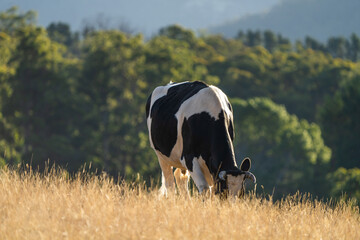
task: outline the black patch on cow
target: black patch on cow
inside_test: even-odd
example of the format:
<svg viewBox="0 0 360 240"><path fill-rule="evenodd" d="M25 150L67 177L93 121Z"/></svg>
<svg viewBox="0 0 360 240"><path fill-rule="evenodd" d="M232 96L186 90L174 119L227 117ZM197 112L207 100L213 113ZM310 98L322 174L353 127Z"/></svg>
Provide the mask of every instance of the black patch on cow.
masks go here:
<svg viewBox="0 0 360 240"><path fill-rule="evenodd" d="M233 119L231 119L233 118L229 119L228 130L231 140L234 141L235 134L234 129ZM232 114L233 112L233 110L231 105L230 102L227 101L227 103L228 107L231 112Z"/></svg>
<svg viewBox="0 0 360 240"><path fill-rule="evenodd" d="M192 115L189 119L185 119L182 127L183 145L183 151L182 156L185 160L186 166L191 172L193 169L193 157L199 158L201 156L205 161L211 173L216 177L216 173L223 169L230 170L238 170L235 166L235 161L232 143L232 139L230 139L228 132L228 123L230 122L226 117L224 111L221 111L219 115L219 119L215 121L215 118L211 117L209 113L205 112Z"/></svg>
<svg viewBox="0 0 360 240"><path fill-rule="evenodd" d="M231 106L230 102L227 101L227 104L231 112L233 112L232 106Z"/></svg>
<svg viewBox="0 0 360 240"><path fill-rule="evenodd" d="M229 122L228 129L229 134L232 141L234 141L234 137L235 133L234 132L233 122L232 118Z"/></svg>
<svg viewBox="0 0 360 240"><path fill-rule="evenodd" d="M217 183L215 185L215 194L220 194L220 196L222 199L226 199L227 197L227 191L225 190L229 189L227 187L227 180L225 179L226 180L221 180L219 179Z"/></svg>
<svg viewBox="0 0 360 240"><path fill-rule="evenodd" d="M188 82L170 87L166 95L156 100L152 105L150 115L152 119L151 128L151 136L153 144L156 150L160 151L165 156L169 157L173 148L176 143L177 137L177 120L175 115L184 101L196 94L202 89L208 87L205 83L199 82Z"/></svg>
<svg viewBox="0 0 360 240"><path fill-rule="evenodd" d="M231 175L235 177L239 176L240 175L246 174L246 172L238 169L234 170L230 170L226 171L227 176L228 175Z"/></svg>

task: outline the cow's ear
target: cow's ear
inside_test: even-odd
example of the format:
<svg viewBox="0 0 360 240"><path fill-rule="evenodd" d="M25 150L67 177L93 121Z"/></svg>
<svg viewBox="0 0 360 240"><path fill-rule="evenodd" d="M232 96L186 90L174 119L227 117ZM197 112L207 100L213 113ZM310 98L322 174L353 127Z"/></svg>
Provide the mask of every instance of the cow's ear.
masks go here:
<svg viewBox="0 0 360 240"><path fill-rule="evenodd" d="M242 162L240 168L240 170L245 171L249 171L249 170L251 167L251 162L250 158L245 158Z"/></svg>

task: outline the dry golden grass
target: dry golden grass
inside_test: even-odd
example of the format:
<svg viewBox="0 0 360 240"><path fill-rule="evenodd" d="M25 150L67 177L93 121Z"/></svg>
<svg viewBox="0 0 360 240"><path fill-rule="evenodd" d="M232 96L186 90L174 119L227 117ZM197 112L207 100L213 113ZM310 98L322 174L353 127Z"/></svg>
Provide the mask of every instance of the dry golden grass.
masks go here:
<svg viewBox="0 0 360 240"><path fill-rule="evenodd" d="M249 196L244 200L231 200L221 201L217 198L205 199L200 196L195 196L188 199L184 197L176 196L165 198L159 198L156 190L146 190L138 186L124 184L120 185L114 184L108 177L84 177L81 173L70 181L64 171L55 171L42 177L29 171L21 174L14 171L3 168L0 172L0 239L360 239L360 219L358 209L346 204L342 204L332 207L320 202L307 200L298 195L276 203L263 199Z"/></svg>

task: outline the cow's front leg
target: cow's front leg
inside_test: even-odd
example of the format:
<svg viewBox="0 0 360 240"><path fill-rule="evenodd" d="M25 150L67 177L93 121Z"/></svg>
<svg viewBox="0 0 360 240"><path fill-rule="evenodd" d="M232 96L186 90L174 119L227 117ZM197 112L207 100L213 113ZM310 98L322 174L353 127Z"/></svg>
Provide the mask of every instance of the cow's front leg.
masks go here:
<svg viewBox="0 0 360 240"><path fill-rule="evenodd" d="M201 167L197 158L195 157L193 158L192 159L192 164L186 163L186 161L184 160L182 160L186 165L195 184L201 194L203 194L209 191L210 190L209 185L201 169Z"/></svg>
<svg viewBox="0 0 360 240"><path fill-rule="evenodd" d="M172 167L169 162L171 161L167 159L166 158L159 154L158 155L157 153L159 162L162 172L162 185L159 191L161 195L166 195L167 197L168 192L173 193L175 192L175 184L173 172Z"/></svg>

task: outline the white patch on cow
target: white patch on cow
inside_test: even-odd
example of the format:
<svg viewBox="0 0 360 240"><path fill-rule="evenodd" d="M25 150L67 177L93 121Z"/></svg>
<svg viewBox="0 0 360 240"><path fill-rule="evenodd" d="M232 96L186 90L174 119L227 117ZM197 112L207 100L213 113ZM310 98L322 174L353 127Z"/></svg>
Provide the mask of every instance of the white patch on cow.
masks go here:
<svg viewBox="0 0 360 240"><path fill-rule="evenodd" d="M166 196L167 194L167 189L165 183L165 177L163 171L162 174L162 181L161 179L162 184L159 190L159 195L162 196Z"/></svg>
<svg viewBox="0 0 360 240"><path fill-rule="evenodd" d="M198 93L194 95L185 101L183 103L176 114L177 120L183 120L184 118L188 118L193 115L199 113L206 112L217 121L219 118L219 114L222 109L222 105L221 100L218 96L218 94L214 91L212 87L208 87L210 88L205 88L201 89Z"/></svg>
<svg viewBox="0 0 360 240"><path fill-rule="evenodd" d="M240 191L242 190L243 184L243 183L245 176L244 174L236 176L231 176L233 175L229 174L227 176L227 184L228 190L230 195L235 196L237 196Z"/></svg>
<svg viewBox="0 0 360 240"><path fill-rule="evenodd" d="M150 116L150 113L149 116L147 119L147 123L149 136L150 145L155 151L155 147L154 147L151 135L151 126L152 120Z"/></svg>

